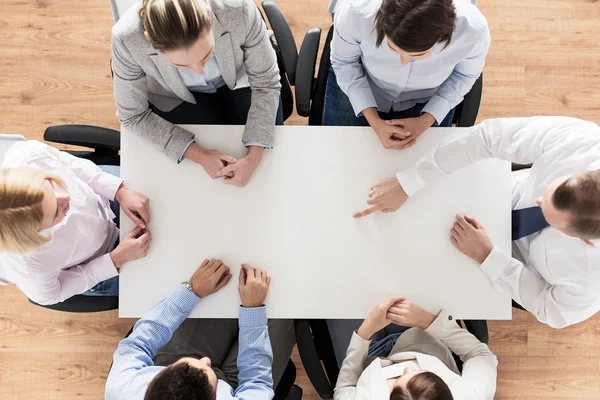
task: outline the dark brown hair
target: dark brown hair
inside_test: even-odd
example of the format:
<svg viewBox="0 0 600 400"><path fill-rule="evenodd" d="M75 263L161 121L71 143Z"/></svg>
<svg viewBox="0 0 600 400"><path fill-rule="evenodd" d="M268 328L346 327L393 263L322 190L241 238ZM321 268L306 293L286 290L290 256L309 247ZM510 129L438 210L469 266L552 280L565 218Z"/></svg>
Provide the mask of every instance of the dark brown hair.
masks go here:
<svg viewBox="0 0 600 400"><path fill-rule="evenodd" d="M453 396L449 388L441 378L432 372L426 371L415 375L408 381L406 390L397 386L392 392L390 396L390 400L453 400Z"/></svg>
<svg viewBox="0 0 600 400"><path fill-rule="evenodd" d="M216 400L216 390L210 383L206 374L202 369L196 369L187 363L172 364L159 373L149 384L145 395L144 400Z"/></svg>
<svg viewBox="0 0 600 400"><path fill-rule="evenodd" d="M376 16L375 23L375 29L377 33L377 47L381 45L385 37L389 38L394 44L403 50L411 53L427 51L437 43L441 42L446 44L450 43L455 26L456 15L452 0L383 0L382 5Z"/></svg>
<svg viewBox="0 0 600 400"><path fill-rule="evenodd" d="M143 0L139 13L140 19L153 47L158 50L171 50L186 49L190 47L205 33L211 28L212 20L208 11L208 6L204 0Z"/></svg>
<svg viewBox="0 0 600 400"><path fill-rule="evenodd" d="M572 233L583 239L595 239L600 238L600 172L596 171L589 171L576 174L569 178L557 187L552 197L552 204L559 210L569 212L571 215L570 229Z"/></svg>

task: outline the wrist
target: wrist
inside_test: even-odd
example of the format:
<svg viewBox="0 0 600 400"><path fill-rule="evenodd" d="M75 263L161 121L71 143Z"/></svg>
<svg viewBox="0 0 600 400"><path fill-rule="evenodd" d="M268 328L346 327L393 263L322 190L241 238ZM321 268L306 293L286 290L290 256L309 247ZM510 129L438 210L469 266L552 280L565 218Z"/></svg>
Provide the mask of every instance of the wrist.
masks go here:
<svg viewBox="0 0 600 400"><path fill-rule="evenodd" d="M109 253L109 255L114 266L118 269L122 266L123 262L123 261L120 256L119 252L116 249Z"/></svg>
<svg viewBox="0 0 600 400"><path fill-rule="evenodd" d="M364 110L362 112L363 115L369 124L373 128L382 122L383 122L381 118L379 116L375 107L371 107Z"/></svg>
<svg viewBox="0 0 600 400"><path fill-rule="evenodd" d="M433 115L427 112L425 112L419 117L423 122L427 124L428 127L431 127L436 121Z"/></svg>
<svg viewBox="0 0 600 400"><path fill-rule="evenodd" d="M248 148L247 159L251 162L258 164L260 161L264 152L265 148L260 146L249 146Z"/></svg>
<svg viewBox="0 0 600 400"><path fill-rule="evenodd" d="M490 246L486 246L482 251L480 255L475 260L480 263L478 264L483 264L485 261L489 256L493 249L493 245Z"/></svg>
<svg viewBox="0 0 600 400"><path fill-rule="evenodd" d="M186 150L184 153L183 157L192 161L198 164L203 164L204 158L206 153L204 148L200 146L196 143L192 143Z"/></svg>
<svg viewBox="0 0 600 400"><path fill-rule="evenodd" d="M420 327L421 328L425 330L426 329L435 321L436 317L435 315L428 313L427 318L425 319Z"/></svg>
<svg viewBox="0 0 600 400"><path fill-rule="evenodd" d="M121 203L123 194L127 189L124 183L121 183L115 194L115 195L114 199L119 202Z"/></svg>
<svg viewBox="0 0 600 400"><path fill-rule="evenodd" d="M370 340L374 333L367 325L366 327L363 323L363 325L361 325L357 331L357 335L363 339L366 340Z"/></svg>

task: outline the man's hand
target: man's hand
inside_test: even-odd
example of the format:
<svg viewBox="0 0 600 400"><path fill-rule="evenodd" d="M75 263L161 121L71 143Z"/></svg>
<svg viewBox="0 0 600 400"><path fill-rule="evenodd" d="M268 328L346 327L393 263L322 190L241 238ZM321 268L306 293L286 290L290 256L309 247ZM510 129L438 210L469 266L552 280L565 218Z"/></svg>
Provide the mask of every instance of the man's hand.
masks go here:
<svg viewBox="0 0 600 400"><path fill-rule="evenodd" d="M138 226L109 254L114 265L118 269L127 262L142 258L146 256L151 239L151 234L147 229L143 229Z"/></svg>
<svg viewBox="0 0 600 400"><path fill-rule="evenodd" d="M401 297L393 297L373 307L361 325L357 332L360 337L369 341L373 334L384 328L394 321L390 320L387 316L390 308L396 303L405 299Z"/></svg>
<svg viewBox="0 0 600 400"><path fill-rule="evenodd" d="M376 108L370 108L363 110L363 114L375 132L386 149L398 149L398 150L410 147L415 143L415 139L411 132L403 128L392 125L381 119L377 113Z"/></svg>
<svg viewBox="0 0 600 400"><path fill-rule="evenodd" d="M238 291L242 302L243 307L250 308L262 306L264 304L268 291L271 279L267 274L267 273L259 268L253 267L246 264L242 264L240 272Z"/></svg>
<svg viewBox="0 0 600 400"><path fill-rule="evenodd" d="M149 203L149 199L145 196L130 189L122 183L115 195L115 199L119 202L120 206L128 217L142 229L146 228L150 221Z"/></svg>
<svg viewBox="0 0 600 400"><path fill-rule="evenodd" d="M434 124L435 119L432 115L428 113L423 113L420 117L414 118L396 119L384 121L389 126L391 126L404 129L412 134L413 141L412 144L414 144L416 139L424 132Z"/></svg>
<svg viewBox="0 0 600 400"><path fill-rule="evenodd" d="M219 177L218 172L228 165L235 163L239 160L216 150L206 149L193 142L184 153L184 157L193 161L198 164L202 165L205 170L211 178L215 179Z"/></svg>
<svg viewBox="0 0 600 400"><path fill-rule="evenodd" d="M494 247L484 227L475 219L465 215L457 214L455 222L451 231L451 240L455 247L461 251L465 255L482 264L491 252Z"/></svg>
<svg viewBox="0 0 600 400"><path fill-rule="evenodd" d="M215 259L205 259L201 265L193 275L190 280L192 286L192 290L198 297L203 298L217 292L228 283L232 276L229 268L221 260Z"/></svg>
<svg viewBox="0 0 600 400"><path fill-rule="evenodd" d="M246 186L255 170L259 164L265 148L258 146L250 146L247 157L241 159L234 163L228 165L218 171L217 176L223 176L226 184L233 185L233 186L242 187Z"/></svg>
<svg viewBox="0 0 600 400"><path fill-rule="evenodd" d="M437 317L415 304L407 300L403 299L402 301L396 303L390 307L386 317L398 326L414 327L418 327L423 329L427 329L435 319Z"/></svg>
<svg viewBox="0 0 600 400"><path fill-rule="evenodd" d="M353 214L353 218L359 218L370 214L377 211L381 211L385 213L397 211L407 200L408 196L396 178L389 178L375 183L371 188L371 192L369 193L367 202L370 206L363 210Z"/></svg>

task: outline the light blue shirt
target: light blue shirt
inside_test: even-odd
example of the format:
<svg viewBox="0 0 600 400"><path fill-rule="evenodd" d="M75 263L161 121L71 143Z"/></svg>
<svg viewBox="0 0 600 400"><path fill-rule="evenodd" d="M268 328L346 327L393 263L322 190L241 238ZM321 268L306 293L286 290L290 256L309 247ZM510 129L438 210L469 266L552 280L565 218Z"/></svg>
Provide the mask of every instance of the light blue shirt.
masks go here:
<svg viewBox="0 0 600 400"><path fill-rule="evenodd" d="M167 344L175 331L199 302L200 298L180 284L171 294L156 306L143 318L138 321L129 337L121 341L113 357L113 364L107 380L105 396L105 400L143 400L148 385L156 375L166 367L154 366L153 359L159 349ZM218 380L216 394L217 399L271 400L274 396L272 374L273 355L268 333L266 307L240 308L239 321L239 349L237 362L238 370L238 388L234 391L226 381Z"/></svg>
<svg viewBox="0 0 600 400"><path fill-rule="evenodd" d="M204 74L200 75L190 69L176 68L183 82L188 89L193 92L210 93L216 93L217 89L226 84L222 78L221 72L214 56L214 54L206 64L204 68Z"/></svg>
<svg viewBox="0 0 600 400"><path fill-rule="evenodd" d="M334 21L334 33L331 45L331 61L339 86L347 95L357 116L366 108L375 107L381 112L400 111L408 109L419 103L427 103L421 112L429 112L438 123L442 122L448 112L459 104L481 74L490 44L490 35L486 20L476 7L467 0L454 0L456 12L456 26L450 44L438 43L428 58L410 61L408 65L402 65L398 54L391 50L385 39L379 48L375 46L377 34L374 28L375 17L381 5L381 0L344 0L336 5Z"/></svg>

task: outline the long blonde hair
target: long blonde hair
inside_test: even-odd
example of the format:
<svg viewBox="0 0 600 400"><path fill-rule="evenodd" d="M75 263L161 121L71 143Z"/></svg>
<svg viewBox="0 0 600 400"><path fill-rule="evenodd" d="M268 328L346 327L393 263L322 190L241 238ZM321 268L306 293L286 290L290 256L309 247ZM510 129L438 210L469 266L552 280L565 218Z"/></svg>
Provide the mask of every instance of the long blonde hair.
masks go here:
<svg viewBox="0 0 600 400"><path fill-rule="evenodd" d="M50 238L40 234L43 218L42 201L44 197L43 183L49 178L66 191L66 185L60 177L42 170L27 168L1 168L0 173L0 251L22 254L32 252L50 241Z"/></svg>
<svg viewBox="0 0 600 400"><path fill-rule="evenodd" d="M208 11L208 4L203 0L143 0L139 13L139 17L153 47L158 50L176 50L189 48L205 33L212 27L212 20Z"/></svg>

